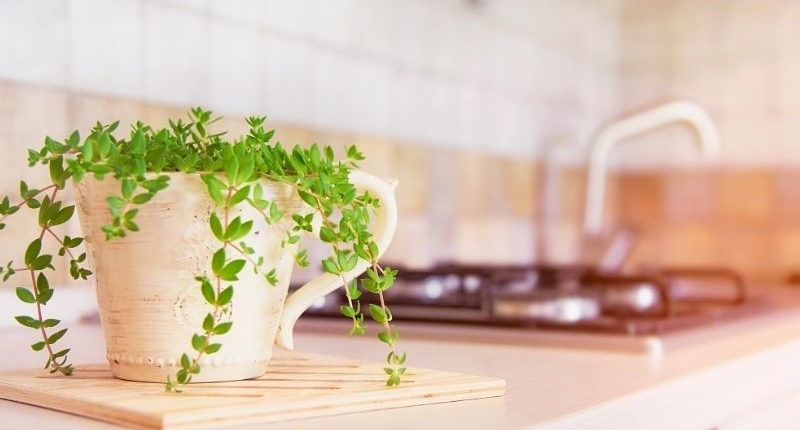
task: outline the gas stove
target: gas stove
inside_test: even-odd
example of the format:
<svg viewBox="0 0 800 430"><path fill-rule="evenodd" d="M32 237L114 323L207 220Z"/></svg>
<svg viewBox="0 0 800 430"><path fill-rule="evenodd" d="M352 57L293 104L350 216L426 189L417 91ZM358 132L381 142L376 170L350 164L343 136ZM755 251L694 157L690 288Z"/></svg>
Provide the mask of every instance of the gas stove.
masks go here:
<svg viewBox="0 0 800 430"><path fill-rule="evenodd" d="M384 294L397 320L472 326L503 327L512 331L528 333L560 333L581 340L602 337L615 340L608 344L615 349L620 337L652 343L653 339L692 328L713 326L766 312L773 308L773 301L749 293L744 279L736 272L727 268L663 268L630 273L604 273L586 265L539 265L487 266L443 264L424 270L400 267L396 284ZM344 294L338 292L330 295L307 311L308 315L340 317L339 307L347 301ZM370 299L364 294L362 301Z"/></svg>

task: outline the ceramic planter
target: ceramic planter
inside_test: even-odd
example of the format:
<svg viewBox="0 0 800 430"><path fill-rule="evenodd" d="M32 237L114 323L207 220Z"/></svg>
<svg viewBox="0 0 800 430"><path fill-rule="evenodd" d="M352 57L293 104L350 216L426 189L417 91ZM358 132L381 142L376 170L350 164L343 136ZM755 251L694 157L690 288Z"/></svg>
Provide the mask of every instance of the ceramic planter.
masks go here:
<svg viewBox="0 0 800 430"><path fill-rule="evenodd" d="M192 352L191 335L200 332L201 322L210 309L203 298L195 276L210 273L210 257L220 245L207 226L211 211L221 212L207 195L206 187L198 175L171 173L170 186L140 208L136 221L141 230L107 242L99 228L110 221L105 197L119 194L119 182L109 178L101 181L89 177L75 185L79 215L96 279L98 304L104 332L108 361L115 377L137 381L163 382L178 369L181 354ZM317 299L341 286L341 279L327 274L311 281L286 300L294 261L291 247L281 247L281 242L291 225L291 214L310 211L291 186L264 181L265 198L275 201L285 215L283 221L269 226L253 208L238 209L231 215L253 220L254 226L246 242L265 258L267 267L276 268L279 282L274 287L248 267L240 273L229 312L223 316L223 321L234 321L230 333L213 338L223 345L220 352L202 357L200 374L193 378L193 382L236 380L258 377L266 373L274 342L290 349L292 345L292 328L299 315ZM375 238L381 251L386 249L395 231L397 214L393 191L395 183L388 183L363 172L351 172L351 181L360 189L365 189L381 198L381 207L374 222ZM345 276L351 279L366 270L366 263L361 263Z"/></svg>

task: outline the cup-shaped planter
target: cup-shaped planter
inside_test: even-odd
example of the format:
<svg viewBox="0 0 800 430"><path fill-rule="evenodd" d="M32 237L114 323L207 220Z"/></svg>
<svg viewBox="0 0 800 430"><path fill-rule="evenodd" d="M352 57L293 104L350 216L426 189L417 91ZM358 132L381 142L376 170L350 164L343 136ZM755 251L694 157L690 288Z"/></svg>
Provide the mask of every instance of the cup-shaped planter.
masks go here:
<svg viewBox="0 0 800 430"><path fill-rule="evenodd" d="M75 185L80 220L95 275L99 311L104 333L108 361L115 378L138 381L163 382L178 369L181 355L192 351L191 336L201 331L202 321L211 308L203 298L196 276L210 274L211 256L221 245L209 228L210 213L223 213L208 196L206 186L197 174L171 173L169 187L161 191L149 202L141 206L136 221L141 231L107 241L100 228L111 221L106 197L119 194L120 183L112 178L100 180L88 177ZM254 258L265 257L264 267L276 270L278 284L270 285L262 274L257 274L248 267L241 271L235 284L233 299L221 321L233 321L232 330L213 339L222 344L221 351L201 358L201 373L194 376L192 382L238 380L261 376L265 373L275 342L291 350L293 325L302 312L316 300L342 285L341 278L324 273L287 297L296 248L281 245L292 225L291 214L311 211L292 186L263 180L264 198L275 202L285 215L279 223L267 224L260 213L246 204L241 204L228 215L255 222L251 231L243 240L255 250ZM373 223L374 237L382 253L388 245L396 228L397 212L393 191L395 183L383 181L364 172L354 171L349 176L356 187L379 197L382 203ZM345 275L345 279L352 279L366 270L367 263L361 262Z"/></svg>

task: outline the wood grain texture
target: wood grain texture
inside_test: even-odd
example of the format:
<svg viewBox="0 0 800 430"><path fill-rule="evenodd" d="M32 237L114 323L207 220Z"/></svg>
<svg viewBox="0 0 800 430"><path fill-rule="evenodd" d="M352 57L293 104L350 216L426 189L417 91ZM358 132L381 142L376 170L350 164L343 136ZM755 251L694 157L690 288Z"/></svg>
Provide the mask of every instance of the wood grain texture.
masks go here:
<svg viewBox="0 0 800 430"><path fill-rule="evenodd" d="M107 365L91 365L77 366L72 377L52 375L43 370L11 371L0 372L0 398L26 403L137 428L174 429L216 428L258 423L265 423L323 416L502 396L505 392L505 380L410 367L400 387L386 387L381 364L342 358L283 351L278 349L270 364L268 373L262 377L243 381L193 384L179 394L164 393L161 384L123 381L113 378Z"/></svg>

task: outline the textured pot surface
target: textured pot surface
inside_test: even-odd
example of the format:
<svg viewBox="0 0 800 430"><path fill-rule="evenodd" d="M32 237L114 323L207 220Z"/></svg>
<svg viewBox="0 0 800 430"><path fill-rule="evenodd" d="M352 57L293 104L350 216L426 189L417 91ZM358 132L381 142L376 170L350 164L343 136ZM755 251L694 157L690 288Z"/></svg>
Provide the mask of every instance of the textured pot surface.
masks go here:
<svg viewBox="0 0 800 430"><path fill-rule="evenodd" d="M211 256L221 245L212 234L208 225L209 216L215 209L222 218L222 213L207 196L206 186L197 175L171 174L170 186L140 208L136 221L141 230L107 242L100 226L111 222L105 197L120 194L120 183L110 178L100 181L89 177L75 186L80 219L96 278L99 309L104 330L108 361L115 376L126 380L163 382L178 369L180 356L187 352L192 358L191 336L200 332L202 320L211 309L202 296L196 276L210 274ZM242 216L243 220L254 220L254 227L245 241L256 250L256 256L265 256L265 268L276 268L279 281L277 286L269 285L262 274L255 274L250 264L240 273L229 312L222 317L222 321L234 321L230 333L214 337L212 341L224 344L218 353L202 357L200 374L192 379L197 382L247 379L265 374L271 354L294 263L292 253L296 249L280 247L287 228L291 228L291 214L307 208L290 186L264 182L265 198L275 201L285 215L281 223L268 225L257 211L250 208L233 210L229 217ZM227 253L229 258L244 258L229 246Z"/></svg>

